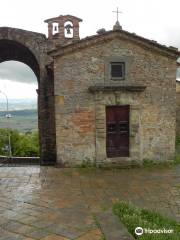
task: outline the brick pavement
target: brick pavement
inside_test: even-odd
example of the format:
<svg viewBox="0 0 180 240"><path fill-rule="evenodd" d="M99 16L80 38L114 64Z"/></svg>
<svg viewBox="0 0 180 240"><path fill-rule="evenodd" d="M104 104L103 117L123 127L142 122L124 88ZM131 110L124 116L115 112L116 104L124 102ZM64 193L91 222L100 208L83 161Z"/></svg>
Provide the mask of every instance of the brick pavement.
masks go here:
<svg viewBox="0 0 180 240"><path fill-rule="evenodd" d="M172 217L179 221L180 219L180 165L172 169L163 168L159 169L115 169L111 170L93 169L62 169L51 167L0 167L0 240L33 240L37 239L46 240L67 240L71 239L82 240L101 240L103 236L94 219L95 214L108 209L112 206L112 203L121 200L129 201L140 207L145 207L156 210Z"/></svg>

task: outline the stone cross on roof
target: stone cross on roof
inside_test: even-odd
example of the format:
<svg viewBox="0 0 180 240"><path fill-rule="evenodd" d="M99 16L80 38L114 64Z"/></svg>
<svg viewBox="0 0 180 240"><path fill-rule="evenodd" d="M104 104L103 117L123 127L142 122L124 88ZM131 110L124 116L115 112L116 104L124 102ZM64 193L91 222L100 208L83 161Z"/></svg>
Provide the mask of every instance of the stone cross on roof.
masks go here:
<svg viewBox="0 0 180 240"><path fill-rule="evenodd" d="M122 27L119 22L119 14L123 12L121 12L119 11L118 6L116 11L114 11L112 12L117 14L117 20L114 26L113 25L113 30L122 30Z"/></svg>
<svg viewBox="0 0 180 240"><path fill-rule="evenodd" d="M112 12L117 14L117 21L119 21L119 14L123 12L119 11L118 6L116 11L112 11Z"/></svg>

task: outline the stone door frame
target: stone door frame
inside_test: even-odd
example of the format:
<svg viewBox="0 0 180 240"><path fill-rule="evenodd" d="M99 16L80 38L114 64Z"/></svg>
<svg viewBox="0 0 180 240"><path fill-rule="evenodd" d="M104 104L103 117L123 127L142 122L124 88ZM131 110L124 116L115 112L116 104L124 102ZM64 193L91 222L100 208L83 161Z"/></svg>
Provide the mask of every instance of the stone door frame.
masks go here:
<svg viewBox="0 0 180 240"><path fill-rule="evenodd" d="M96 165L122 165L142 164L142 138L141 115L141 105L133 101L133 98L129 97L125 98L121 97L121 92L112 92L108 93L102 91L98 92L95 92L94 98L95 102L95 128L96 148L95 157ZM130 140L129 147L129 157L124 157L108 158L106 154L106 106L115 106L115 105L119 106L124 105L129 105L130 107L129 132L130 130L129 142Z"/></svg>

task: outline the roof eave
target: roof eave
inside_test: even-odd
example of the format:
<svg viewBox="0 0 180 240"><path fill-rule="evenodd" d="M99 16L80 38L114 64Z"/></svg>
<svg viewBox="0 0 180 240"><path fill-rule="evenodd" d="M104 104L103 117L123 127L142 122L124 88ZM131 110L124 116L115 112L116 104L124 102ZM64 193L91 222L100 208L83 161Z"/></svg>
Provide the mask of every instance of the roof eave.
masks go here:
<svg viewBox="0 0 180 240"><path fill-rule="evenodd" d="M80 22L84 21L83 20L72 15L61 15L57 17L51 18L44 20L45 23L52 22L59 20L60 17L68 17L66 18L70 17L68 18L73 18L79 21Z"/></svg>
<svg viewBox="0 0 180 240"><path fill-rule="evenodd" d="M90 36L65 46L60 47L59 49L55 49L51 51L47 52L50 53L48 54L54 57L63 55L71 52L79 50L77 49L85 48L91 45L93 45L99 42L113 39L114 38L120 38L118 37L125 38L130 38L128 39L134 41L137 43L142 45L147 48L151 48L157 51L161 52L161 54L166 55L174 59L176 59L180 56L180 52L176 50L160 44L152 40L147 39L132 33L122 30L115 30L117 31L111 30L113 31L108 31L99 35Z"/></svg>

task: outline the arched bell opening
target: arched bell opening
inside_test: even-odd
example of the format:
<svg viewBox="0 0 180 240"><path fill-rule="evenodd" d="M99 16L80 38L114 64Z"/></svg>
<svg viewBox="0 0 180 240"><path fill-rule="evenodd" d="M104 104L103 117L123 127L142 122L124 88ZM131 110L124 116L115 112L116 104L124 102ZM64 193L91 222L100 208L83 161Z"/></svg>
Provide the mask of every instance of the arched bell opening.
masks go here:
<svg viewBox="0 0 180 240"><path fill-rule="evenodd" d="M66 21L64 24L64 34L65 38L73 38L74 34L73 23L70 21Z"/></svg>

